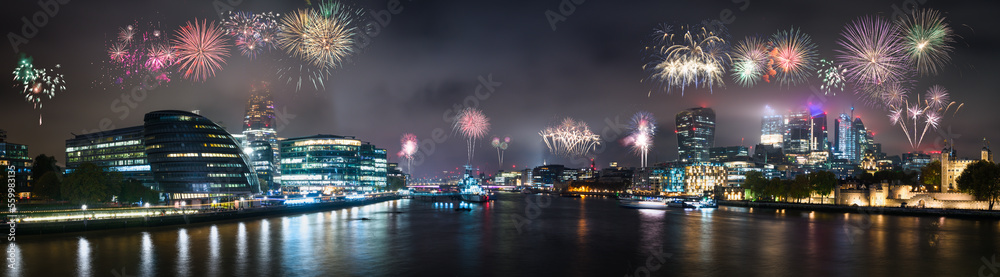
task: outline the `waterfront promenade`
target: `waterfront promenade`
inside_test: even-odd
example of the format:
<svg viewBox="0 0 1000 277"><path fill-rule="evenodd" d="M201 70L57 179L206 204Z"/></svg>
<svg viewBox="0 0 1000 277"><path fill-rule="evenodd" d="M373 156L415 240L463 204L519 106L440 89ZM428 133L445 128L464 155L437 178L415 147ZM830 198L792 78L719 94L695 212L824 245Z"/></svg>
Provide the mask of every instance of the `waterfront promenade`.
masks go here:
<svg viewBox="0 0 1000 277"><path fill-rule="evenodd" d="M342 199L323 202L319 201L308 203L268 205L260 207L237 209L198 209L166 208L158 207L150 208L104 209L100 211L92 211L78 210L70 212L25 212L6 215L10 218L19 218L12 223L18 235L32 235L130 228L155 227L159 226L178 225L268 216L315 212L367 205L401 198L396 195L385 195L381 196L359 199ZM107 215L98 218L92 215L96 212L102 212L106 214L117 213L113 216ZM38 219L43 216L58 220L39 220L33 221L29 219Z"/></svg>

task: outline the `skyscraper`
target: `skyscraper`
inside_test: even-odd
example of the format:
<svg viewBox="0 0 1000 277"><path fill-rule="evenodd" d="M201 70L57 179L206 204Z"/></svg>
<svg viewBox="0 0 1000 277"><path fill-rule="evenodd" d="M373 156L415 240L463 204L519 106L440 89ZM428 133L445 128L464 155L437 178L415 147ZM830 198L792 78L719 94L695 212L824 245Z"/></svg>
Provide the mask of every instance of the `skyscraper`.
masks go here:
<svg viewBox="0 0 1000 277"><path fill-rule="evenodd" d="M810 144L810 151L815 152L829 152L830 143L829 143L827 127L827 116L826 112L819 111L815 111L811 117L810 125L811 129Z"/></svg>
<svg viewBox="0 0 1000 277"><path fill-rule="evenodd" d="M253 147L260 147L262 144L253 144L256 142L265 142L269 144L272 149L269 157L266 161L255 160L264 157L261 155L250 155L256 171L260 174L267 176L268 186L272 188L280 187L280 175L279 164L280 154L279 145L275 128L275 114L273 101L270 94L269 83L265 82L261 82L251 85L251 95L247 103L244 123L242 147L250 154L254 151Z"/></svg>
<svg viewBox="0 0 1000 277"><path fill-rule="evenodd" d="M678 141L678 146L679 160L686 162L706 162L710 160L709 149L714 146L715 124L715 116L714 111L710 108L693 108L682 111L676 115L676 130Z"/></svg>
<svg viewBox="0 0 1000 277"><path fill-rule="evenodd" d="M852 161L858 164L864 156L864 154L871 146L869 139L871 137L864 125L860 117L856 117L852 124L851 132L853 133L852 142L855 146L853 160Z"/></svg>
<svg viewBox="0 0 1000 277"><path fill-rule="evenodd" d="M761 131L762 132L760 145L768 145L780 148L782 147L785 128L782 115L774 113L774 110L767 106L765 114L762 118Z"/></svg>
<svg viewBox="0 0 1000 277"><path fill-rule="evenodd" d="M807 154L810 150L811 126L812 119L808 110L800 110L802 111L793 112L787 115L784 120L786 129L785 128L784 145L784 153L789 154Z"/></svg>
<svg viewBox="0 0 1000 277"><path fill-rule="evenodd" d="M834 158L853 161L858 160L856 149L857 145L856 144L855 134L852 130L852 122L850 117L846 113L842 113L835 121L836 129L833 149L834 149Z"/></svg>

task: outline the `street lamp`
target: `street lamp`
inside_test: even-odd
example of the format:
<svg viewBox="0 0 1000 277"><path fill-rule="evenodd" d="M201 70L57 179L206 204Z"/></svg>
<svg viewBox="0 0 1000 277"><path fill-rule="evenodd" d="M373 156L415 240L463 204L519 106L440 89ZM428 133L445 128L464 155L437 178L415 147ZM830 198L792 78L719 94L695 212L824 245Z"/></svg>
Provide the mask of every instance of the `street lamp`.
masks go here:
<svg viewBox="0 0 1000 277"><path fill-rule="evenodd" d="M81 206L81 210L86 210L87 208L87 204L86 206L85 204Z"/></svg>

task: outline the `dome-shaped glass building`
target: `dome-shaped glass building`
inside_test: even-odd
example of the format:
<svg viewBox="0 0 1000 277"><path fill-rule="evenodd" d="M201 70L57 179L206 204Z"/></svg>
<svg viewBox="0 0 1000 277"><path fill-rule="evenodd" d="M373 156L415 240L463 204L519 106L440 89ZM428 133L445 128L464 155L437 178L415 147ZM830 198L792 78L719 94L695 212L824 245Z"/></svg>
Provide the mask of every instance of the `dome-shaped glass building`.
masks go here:
<svg viewBox="0 0 1000 277"><path fill-rule="evenodd" d="M234 138L225 129L206 118L188 111L152 111L145 115L143 132L146 156L155 181L163 192L168 194L170 199L210 198L261 193L258 176L249 166L248 159Z"/></svg>

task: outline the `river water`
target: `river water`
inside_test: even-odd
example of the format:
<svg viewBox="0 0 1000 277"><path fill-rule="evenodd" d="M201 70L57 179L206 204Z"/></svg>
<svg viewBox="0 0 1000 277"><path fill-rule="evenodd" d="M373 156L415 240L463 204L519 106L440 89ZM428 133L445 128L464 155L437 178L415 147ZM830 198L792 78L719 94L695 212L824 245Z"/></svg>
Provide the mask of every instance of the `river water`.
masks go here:
<svg viewBox="0 0 1000 277"><path fill-rule="evenodd" d="M1000 253L1000 221L816 212L771 209L724 207L714 210L633 210L618 207L613 199L597 197L569 198L500 194L498 200L485 204L399 200L353 208L305 214L164 227L36 236L19 236L14 244L6 245L14 264L7 263L6 276L551 276L865 276L1000 276L985 264ZM471 207L471 211L455 211L458 206Z"/></svg>

